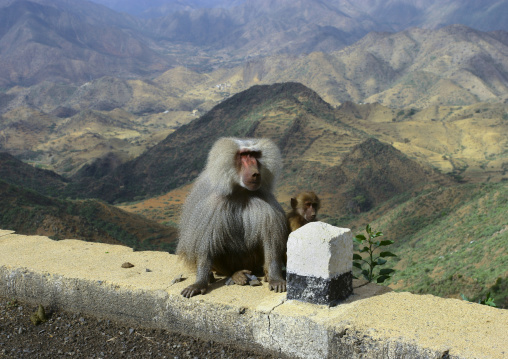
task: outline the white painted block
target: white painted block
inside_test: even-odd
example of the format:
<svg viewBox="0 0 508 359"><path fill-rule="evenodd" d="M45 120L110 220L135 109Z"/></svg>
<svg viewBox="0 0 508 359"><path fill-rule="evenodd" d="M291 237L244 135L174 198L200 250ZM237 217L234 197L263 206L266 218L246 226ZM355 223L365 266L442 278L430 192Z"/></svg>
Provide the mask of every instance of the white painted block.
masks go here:
<svg viewBox="0 0 508 359"><path fill-rule="evenodd" d="M350 229L336 227L323 222L311 222L298 229L290 234L287 246L287 272L303 276L327 279L334 278L344 273L352 271L353 243L353 236Z"/></svg>

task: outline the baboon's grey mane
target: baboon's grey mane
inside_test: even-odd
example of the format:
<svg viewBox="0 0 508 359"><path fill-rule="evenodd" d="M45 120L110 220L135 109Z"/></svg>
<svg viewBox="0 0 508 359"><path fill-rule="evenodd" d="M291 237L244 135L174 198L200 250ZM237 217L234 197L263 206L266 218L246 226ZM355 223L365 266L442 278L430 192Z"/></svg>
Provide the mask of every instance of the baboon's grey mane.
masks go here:
<svg viewBox="0 0 508 359"><path fill-rule="evenodd" d="M212 186L215 193L223 195L230 195L238 183L238 175L232 162L236 154L240 150L245 149L253 151L258 151L262 154L258 160L260 164L261 178L261 186L259 191L264 192L272 192L276 181L279 176L282 169L280 158L281 158L280 152L276 145L269 139L242 139L229 137L219 139L214 145L210 151L205 169L198 180L203 180L207 182Z"/></svg>

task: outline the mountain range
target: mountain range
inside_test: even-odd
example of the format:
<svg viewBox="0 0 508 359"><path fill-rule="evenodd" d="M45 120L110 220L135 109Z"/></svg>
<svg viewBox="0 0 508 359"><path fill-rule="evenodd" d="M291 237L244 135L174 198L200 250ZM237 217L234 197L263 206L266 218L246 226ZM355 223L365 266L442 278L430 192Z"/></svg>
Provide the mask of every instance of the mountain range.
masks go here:
<svg viewBox="0 0 508 359"><path fill-rule="evenodd" d="M363 131L345 123L337 117L342 114L321 99L316 93L297 82L271 85L255 86L234 96L218 105L199 119L181 127L155 146L136 158L117 167L111 173L101 177L86 175L98 173L87 165L72 178L79 181L79 192L86 197L98 197L110 202L131 200L135 197L156 195L167 192L191 181L198 175L196 170L203 167L207 156L207 152L218 138L224 136L247 137L268 137L274 139L284 155L286 171L282 181L290 192L306 186L314 186L318 189L332 188L340 184L358 182L357 189L348 190L350 199L363 194L371 205L377 205L379 196L390 196L398 192L403 192L412 186L431 181L432 174L422 169L415 163L397 163L396 159L405 157L395 149L386 154L387 146L371 138ZM379 163L394 161L389 169L397 172L386 187L382 185L382 180L390 177L386 173L371 189L381 191L375 195L370 195L355 173L360 169L352 170L355 157L368 158L373 154L385 157L372 159L373 163L366 165L372 173ZM419 174L416 182L404 177L404 173ZM320 174L318 178L311 173ZM348 202L345 198L339 202Z"/></svg>
<svg viewBox="0 0 508 359"><path fill-rule="evenodd" d="M0 0L0 86L32 85L45 80L82 83L105 75L127 77L152 76L180 64L201 72L241 64L248 60L279 54L299 55L317 51L328 52L337 51L356 42L370 32L398 32L414 27L426 29L438 29L446 25L461 24L484 31L508 30L503 14L508 13L508 0L473 1L397 0L388 1L308 0L291 1L273 0L223 1L214 3L207 1L183 2L179 1L153 2L154 9L132 2L103 2L115 9L124 11L130 8L143 7L142 11L154 11L159 15L143 18L117 12L105 6L83 0Z"/></svg>
<svg viewBox="0 0 508 359"><path fill-rule="evenodd" d="M392 31L399 31L409 27L437 28L447 25L458 23L486 31L501 29L507 29L503 12L507 9L506 1L494 0L479 1L469 0L460 1L450 0L384 0L329 0L327 1L307 1L307 5L300 1L291 2L271 1L257 2L259 5L253 15L283 10L287 14L294 12L301 12L301 6L308 6L309 9L313 8L319 13L323 8L337 14L327 14L331 17L339 14L344 18L349 17L351 22L370 22L380 26L384 26ZM125 12L137 17L146 18L154 18L167 16L176 13L204 11L218 9L224 9L229 11L232 18L244 8L251 10L254 0L158 0L146 2L131 0L92 0L120 12ZM312 19L317 22L322 19Z"/></svg>
<svg viewBox="0 0 508 359"><path fill-rule="evenodd" d="M470 118L478 116L465 108L483 102L475 110L503 119L508 116L500 103L508 102L508 35L505 31L483 32L460 25L452 25L436 30L427 30L414 28L395 33L370 33L359 41L338 51L295 55L287 54L268 56L207 72L198 72L184 66L175 67L152 77L128 77L105 76L82 83L50 81L52 75L41 75L44 81L27 87L13 86L0 93L0 149L67 176L72 176L83 166L105 156L115 165L134 158L161 141L180 126L195 119L233 95L256 85L289 82L299 82L312 89L329 104L336 107L348 102L374 104L379 103L394 110L390 120L400 118L397 114L425 113L429 120L445 116L444 111L453 112L457 109ZM456 158L453 149L444 155L455 164L440 168L448 173L464 166L463 154ZM479 157L473 165L477 167L487 164ZM12 75L12 65L0 68ZM433 164L442 163L441 156L436 154ZM100 66L94 66L94 71L102 71ZM24 48L24 42L19 42L19 49ZM59 76L65 75L65 71L58 71ZM495 168L501 168L503 164L499 162ZM500 152L496 148L492 155ZM10 5L20 5L17 1Z"/></svg>
<svg viewBox="0 0 508 359"><path fill-rule="evenodd" d="M134 74L147 75L166 68L171 64L170 57L161 55L153 49L154 45L149 37L143 35L134 21L105 7L84 1L44 0L1 0L0 5L0 86L11 86L15 84L30 85L49 79L58 82L82 82L109 74L133 76Z"/></svg>
<svg viewBox="0 0 508 359"><path fill-rule="evenodd" d="M356 43L334 52L317 52L295 56L286 54L265 57L209 72L197 72L183 66L171 69L158 76L148 79L131 79L111 76L79 84L44 81L32 86L23 88L15 87L0 93L0 114L21 106L33 107L49 113L59 108L111 110L119 107L137 115L161 112L165 110L178 111L189 111L195 109L206 111L229 95L246 89L253 85L293 81L302 83L316 91L330 104L338 105L346 101L363 102L378 102L391 107L410 107L422 108L434 105L466 105L478 102L503 102L508 100L508 33L502 31L486 33L460 25L454 25L437 30L410 29L397 33L371 33ZM22 61L12 59L17 65L7 65L0 69L12 77L12 66L24 66ZM98 66L93 70L108 73L110 68ZM20 56L25 57L23 44L17 44ZM41 68L43 78L55 79ZM71 68L72 76L80 74ZM60 71L58 76L66 76L64 71ZM38 62L43 66L45 59ZM34 81L39 77L32 75Z"/></svg>

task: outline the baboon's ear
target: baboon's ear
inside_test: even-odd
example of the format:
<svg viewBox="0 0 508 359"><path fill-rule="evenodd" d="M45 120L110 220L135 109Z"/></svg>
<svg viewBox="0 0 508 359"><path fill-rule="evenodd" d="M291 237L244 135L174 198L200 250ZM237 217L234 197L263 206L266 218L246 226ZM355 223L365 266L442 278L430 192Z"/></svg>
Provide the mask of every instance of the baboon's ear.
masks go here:
<svg viewBox="0 0 508 359"><path fill-rule="evenodd" d="M291 207L294 209L296 209L298 205L298 202L296 198L291 198Z"/></svg>

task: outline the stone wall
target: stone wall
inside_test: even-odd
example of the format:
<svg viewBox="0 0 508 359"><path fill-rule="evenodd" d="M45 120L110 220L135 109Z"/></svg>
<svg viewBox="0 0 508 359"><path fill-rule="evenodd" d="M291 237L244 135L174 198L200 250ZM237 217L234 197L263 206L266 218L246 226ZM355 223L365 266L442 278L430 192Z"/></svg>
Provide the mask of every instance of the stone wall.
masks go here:
<svg viewBox="0 0 508 359"><path fill-rule="evenodd" d="M286 299L286 294L270 292L265 282L262 286L226 286L223 278L213 284L206 295L185 299L178 293L194 279L193 274L173 255L161 252L135 252L126 247L71 240L54 241L46 237L16 235L10 231L0 231L0 295L26 301L123 321L154 328L162 328L223 342L236 341L298 358L508 358L508 311L459 300L438 298L433 296L391 292L385 287L353 281L353 295L343 302L333 307ZM181 275L185 281L171 284L173 278ZM134 264L130 269L121 267L126 261Z"/></svg>

